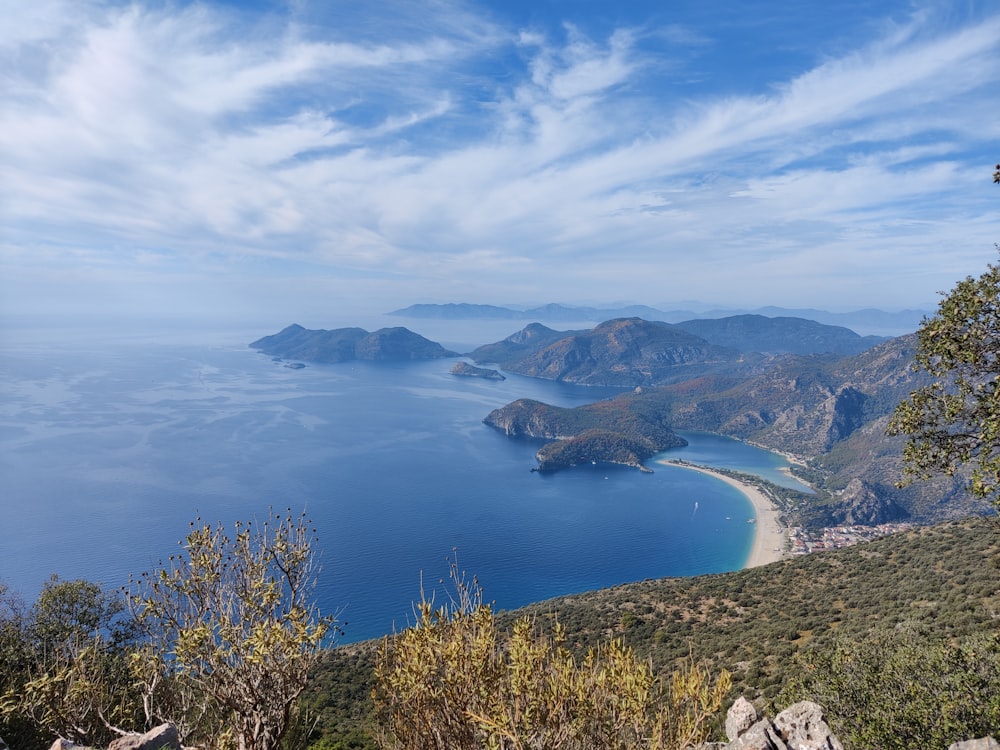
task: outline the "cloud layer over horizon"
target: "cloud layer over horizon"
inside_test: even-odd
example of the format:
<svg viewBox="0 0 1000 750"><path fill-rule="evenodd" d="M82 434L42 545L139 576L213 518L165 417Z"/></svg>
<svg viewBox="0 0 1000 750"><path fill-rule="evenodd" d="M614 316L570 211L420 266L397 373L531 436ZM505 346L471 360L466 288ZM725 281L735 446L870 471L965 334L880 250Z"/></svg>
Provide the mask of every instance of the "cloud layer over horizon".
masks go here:
<svg viewBox="0 0 1000 750"><path fill-rule="evenodd" d="M390 2L373 5L341 2L175 3L42 0L8 9L0 40L0 274L0 316L55 312L238 314L262 305L300 316L334 305L386 310L416 302L565 303L628 300L654 305L693 298L716 304L898 309L933 305L938 292L995 259L1000 195L989 181L999 159L1000 13L992 3L886 2L875 15L846 0L793 16L777 2L727 3L728 13L706 11L695 2L638 3L620 12L603 3Z"/></svg>

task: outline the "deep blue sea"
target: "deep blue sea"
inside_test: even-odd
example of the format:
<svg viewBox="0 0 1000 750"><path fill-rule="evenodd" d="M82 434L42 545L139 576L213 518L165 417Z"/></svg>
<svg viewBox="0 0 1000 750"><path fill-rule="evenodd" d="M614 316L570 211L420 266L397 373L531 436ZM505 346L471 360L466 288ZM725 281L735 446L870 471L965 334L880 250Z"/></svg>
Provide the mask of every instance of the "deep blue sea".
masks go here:
<svg viewBox="0 0 1000 750"><path fill-rule="evenodd" d="M648 462L655 474L605 465L587 466L551 475L530 472L539 443L510 440L480 422L489 411L522 396L569 407L613 395L618 390L578 387L511 375L503 382L449 375L453 360L398 364L347 363L292 370L246 347L249 341L276 329L174 335L85 335L67 331L3 332L0 373L0 579L31 601L50 574L94 580L115 588L174 552L195 516L224 523L266 515L268 506L306 510L317 528L322 571L318 595L324 612L341 612L345 643L381 635L407 625L422 583L429 594L448 573L448 558L456 549L460 567L479 578L486 599L505 609L546 598L648 578L720 572L741 568L752 544L754 510L741 494L711 476ZM668 454L696 462L748 471L788 485L780 456L716 436L684 432L691 445ZM472 333L439 323L423 333L463 352L519 329L517 322Z"/></svg>

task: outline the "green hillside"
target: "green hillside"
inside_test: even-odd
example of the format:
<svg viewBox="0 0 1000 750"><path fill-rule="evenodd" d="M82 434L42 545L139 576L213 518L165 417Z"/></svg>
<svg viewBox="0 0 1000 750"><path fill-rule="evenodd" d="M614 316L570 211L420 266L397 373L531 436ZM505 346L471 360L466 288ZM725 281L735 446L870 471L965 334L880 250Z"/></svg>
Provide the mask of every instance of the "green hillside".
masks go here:
<svg viewBox="0 0 1000 750"><path fill-rule="evenodd" d="M527 614L544 628L557 620L566 628L569 644L579 653L609 637L620 636L663 672L689 657L709 664L713 671L725 668L733 672L735 685L731 700L740 694L764 706L792 688L808 671L807 664L845 644L864 644L884 636L908 644L956 643L975 635L996 635L1000 618L1000 529L995 519L970 518L915 530L864 544L731 573L690 578L651 580L538 603L517 611L499 614L505 624ZM308 688L307 703L319 718L318 730L329 748L352 737L354 743L339 747L363 747L372 664L372 644L361 644L330 651Z"/></svg>
<svg viewBox="0 0 1000 750"><path fill-rule="evenodd" d="M714 432L799 457L805 466L795 470L818 491L806 512L788 519L797 525L875 524L900 521L931 523L989 511L988 503L965 492L965 474L938 477L901 488L903 438L887 438L885 431L894 406L927 380L912 369L916 342L914 335L887 340L857 355L787 355L754 365L756 372L738 377L732 372L701 376L664 386L641 386L611 399L567 410L523 399L491 412L483 421L513 437L532 437L559 441L596 427L622 433L616 444L658 444L657 434L670 429ZM617 454L601 454L599 444L587 444L584 451L568 445L570 460L545 464L553 469L568 466L576 459L615 460ZM562 446L546 446L539 454L540 463L551 451L561 452ZM634 334L646 329L632 320L624 328ZM629 372L635 361L628 359L621 372Z"/></svg>

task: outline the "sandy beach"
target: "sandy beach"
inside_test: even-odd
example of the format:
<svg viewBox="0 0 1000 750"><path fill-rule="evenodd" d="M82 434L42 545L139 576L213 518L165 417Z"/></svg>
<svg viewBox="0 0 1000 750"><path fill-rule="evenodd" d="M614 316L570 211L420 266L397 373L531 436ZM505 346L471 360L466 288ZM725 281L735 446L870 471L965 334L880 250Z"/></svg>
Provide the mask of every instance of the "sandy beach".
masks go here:
<svg viewBox="0 0 1000 750"><path fill-rule="evenodd" d="M766 495L753 485L739 481L709 468L671 461L664 461L664 463L712 475L739 490L752 502L757 519L753 547L745 565L746 568L761 566L782 559L786 541L785 530L778 521L779 512Z"/></svg>

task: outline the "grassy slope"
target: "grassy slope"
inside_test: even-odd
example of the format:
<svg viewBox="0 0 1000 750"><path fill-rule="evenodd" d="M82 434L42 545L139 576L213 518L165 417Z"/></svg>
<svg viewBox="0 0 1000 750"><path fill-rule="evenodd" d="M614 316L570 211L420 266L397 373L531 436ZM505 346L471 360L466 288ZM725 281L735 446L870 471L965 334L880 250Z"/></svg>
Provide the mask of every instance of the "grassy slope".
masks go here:
<svg viewBox="0 0 1000 750"><path fill-rule="evenodd" d="M549 600L512 613L500 613L503 622L526 614L543 626L557 618L567 629L571 643L582 651L602 639L621 636L663 671L689 656L734 673L736 694L766 704L797 671L796 658L808 650L829 647L839 638L860 639L874 631L903 625L934 636L953 637L996 629L1000 618L1000 527L995 519L973 518L924 528L849 548L732 573L683 579L652 580L579 595ZM331 651L309 687L308 702L319 715L327 747L364 747L359 729L365 725L372 661L370 644Z"/></svg>

